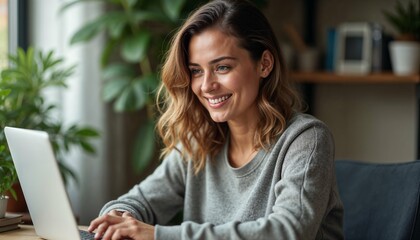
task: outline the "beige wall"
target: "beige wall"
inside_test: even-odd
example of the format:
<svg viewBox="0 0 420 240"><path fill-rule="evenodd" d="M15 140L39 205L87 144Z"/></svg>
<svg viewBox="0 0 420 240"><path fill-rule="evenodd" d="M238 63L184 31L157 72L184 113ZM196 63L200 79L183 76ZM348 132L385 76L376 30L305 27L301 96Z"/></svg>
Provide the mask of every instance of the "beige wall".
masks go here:
<svg viewBox="0 0 420 240"><path fill-rule="evenodd" d="M417 127L415 95L415 86L411 84L326 84L315 86L315 115L329 125L334 135L336 142L336 159L352 159L365 161L380 162L410 161L415 159L416 153L416 131ZM336 26L340 23L346 21L367 21L381 23L387 32L396 33L385 20L382 13L383 9L392 9L396 0L354 0L350 1L334 0L317 0L316 47L325 52L325 37L327 28ZM272 23L275 31L282 42L287 40L281 29L281 23L288 22L294 24L300 33L303 29L303 1L271 0L265 12Z"/></svg>

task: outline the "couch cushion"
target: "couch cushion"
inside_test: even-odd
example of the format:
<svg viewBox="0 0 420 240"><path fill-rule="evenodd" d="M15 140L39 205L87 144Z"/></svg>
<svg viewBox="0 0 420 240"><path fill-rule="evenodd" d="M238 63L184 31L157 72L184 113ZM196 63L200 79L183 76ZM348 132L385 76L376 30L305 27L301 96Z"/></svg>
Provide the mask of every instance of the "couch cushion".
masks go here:
<svg viewBox="0 0 420 240"><path fill-rule="evenodd" d="M406 163L388 164L376 164L342 160L336 160L336 171L339 190L344 206L344 232L345 238L349 240L354 239L360 240L367 239L394 239L419 239L419 217L420 161L415 161Z"/></svg>

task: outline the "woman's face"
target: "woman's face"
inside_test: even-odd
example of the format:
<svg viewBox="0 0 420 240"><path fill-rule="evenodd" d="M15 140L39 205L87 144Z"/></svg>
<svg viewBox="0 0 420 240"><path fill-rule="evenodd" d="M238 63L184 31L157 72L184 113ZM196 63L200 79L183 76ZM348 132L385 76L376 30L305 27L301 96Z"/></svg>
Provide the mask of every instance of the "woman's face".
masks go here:
<svg viewBox="0 0 420 240"><path fill-rule="evenodd" d="M263 77L268 76L262 69L260 61L256 62L251 59L249 52L240 47L237 39L227 35L215 28L210 28L192 37L189 46L189 66L191 74L191 86L194 93L206 109L209 111L210 115L215 122L247 122L251 119L258 119L258 114L256 104L256 99L259 89L259 84Z"/></svg>

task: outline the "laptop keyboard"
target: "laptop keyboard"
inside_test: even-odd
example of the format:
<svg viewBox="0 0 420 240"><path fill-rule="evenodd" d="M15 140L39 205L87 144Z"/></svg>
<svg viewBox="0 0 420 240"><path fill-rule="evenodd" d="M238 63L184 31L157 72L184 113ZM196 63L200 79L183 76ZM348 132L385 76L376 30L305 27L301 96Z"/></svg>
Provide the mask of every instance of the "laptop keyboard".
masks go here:
<svg viewBox="0 0 420 240"><path fill-rule="evenodd" d="M92 240L96 239L94 237L95 233L92 233L87 231L81 230L79 228L79 232L81 239L82 240Z"/></svg>

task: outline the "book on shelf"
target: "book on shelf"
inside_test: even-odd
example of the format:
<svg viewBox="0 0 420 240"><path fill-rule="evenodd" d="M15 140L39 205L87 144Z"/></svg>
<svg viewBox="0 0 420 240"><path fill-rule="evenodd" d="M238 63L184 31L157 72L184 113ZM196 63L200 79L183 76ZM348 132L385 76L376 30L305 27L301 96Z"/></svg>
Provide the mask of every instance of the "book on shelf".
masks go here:
<svg viewBox="0 0 420 240"><path fill-rule="evenodd" d="M6 213L5 217L4 218L0 218L0 232L3 232L13 230L19 228L19 226L18 226L22 221L22 215L18 214Z"/></svg>
<svg viewBox="0 0 420 240"><path fill-rule="evenodd" d="M8 213L7 212L4 218L0 218L0 227L13 224L17 224L21 223L22 219L22 215L18 214Z"/></svg>
<svg viewBox="0 0 420 240"><path fill-rule="evenodd" d="M19 229L19 225L17 224L10 224L12 225L1 226L0 229L0 233L3 232L10 231L12 230Z"/></svg>

